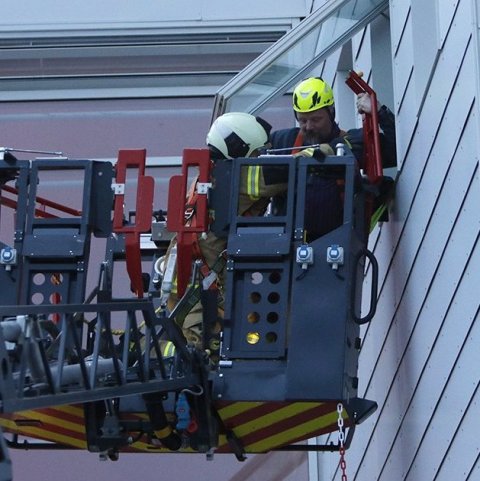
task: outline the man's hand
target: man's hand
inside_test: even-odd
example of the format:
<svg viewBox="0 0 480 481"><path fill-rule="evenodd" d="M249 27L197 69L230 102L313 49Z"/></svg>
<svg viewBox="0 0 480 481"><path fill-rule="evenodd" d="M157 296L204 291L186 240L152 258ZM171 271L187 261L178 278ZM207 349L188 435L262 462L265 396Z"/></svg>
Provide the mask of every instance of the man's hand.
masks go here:
<svg viewBox="0 0 480 481"><path fill-rule="evenodd" d="M361 114L371 114L372 110L371 99L369 94L367 93L362 93L358 94L356 103L358 112Z"/></svg>
<svg viewBox="0 0 480 481"><path fill-rule="evenodd" d="M320 156L322 157L330 155L334 155L334 151L330 145L326 143L323 143L319 146L314 148L312 147L307 148L293 155L295 157L301 156L306 157L313 157L317 158Z"/></svg>

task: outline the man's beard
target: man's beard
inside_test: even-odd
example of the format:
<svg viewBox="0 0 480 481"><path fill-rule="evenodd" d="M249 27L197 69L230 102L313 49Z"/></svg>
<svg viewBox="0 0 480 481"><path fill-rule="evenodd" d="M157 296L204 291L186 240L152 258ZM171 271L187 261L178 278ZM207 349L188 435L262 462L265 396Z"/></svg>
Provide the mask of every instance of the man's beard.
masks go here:
<svg viewBox="0 0 480 481"><path fill-rule="evenodd" d="M306 145L311 145L324 143L325 141L320 134L310 131L304 133L303 138L303 143Z"/></svg>

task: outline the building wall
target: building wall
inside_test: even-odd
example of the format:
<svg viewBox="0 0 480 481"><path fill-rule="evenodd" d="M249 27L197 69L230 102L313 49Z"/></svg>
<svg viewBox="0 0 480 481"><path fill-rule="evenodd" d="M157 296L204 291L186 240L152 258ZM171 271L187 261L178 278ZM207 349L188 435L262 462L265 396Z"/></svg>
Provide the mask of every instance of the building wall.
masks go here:
<svg viewBox="0 0 480 481"><path fill-rule="evenodd" d="M378 402L378 410L356 430L351 449L347 453L348 479L385 481L474 480L480 479L480 451L476 422L479 416L480 342L479 306L480 257L479 234L480 230L479 135L478 2L474 0L459 0L452 2L391 0L390 5L394 95L397 120L397 144L400 166L390 222L382 224L372 235L370 246L380 264L378 305L376 318L364 329L359 374L361 396ZM320 479L342 479L337 460L329 455L319 455Z"/></svg>
<svg viewBox="0 0 480 481"><path fill-rule="evenodd" d="M22 149L60 151L71 158L116 158L119 148L146 148L148 158L164 158L169 162L177 161L186 147L203 147L211 119L214 95L221 86L309 12L311 1L295 0L279 7L271 0L260 4L210 1L140 2L116 1L94 2L90 0L66 4L57 0L48 0L38 9L38 2L31 0L20 2L6 0L1 4L4 14L0 20L0 101L3 105L0 120L0 146ZM285 115L281 104L268 112L272 123L280 122Z"/></svg>
<svg viewBox="0 0 480 481"><path fill-rule="evenodd" d="M5 37L21 37L27 33L67 35L77 32L94 33L98 35L107 35L109 30L118 31L125 29L132 33L135 28L146 32L153 29L185 30L196 27L210 31L217 26L224 28L229 21L233 25L242 24L246 25L259 24L277 23L281 20L288 24L295 18L306 15L311 6L312 0L291 0L281 5L272 0L257 2L253 0L246 0L240 3L230 0L202 0L196 1L184 0L153 2L146 0L131 2L127 0L105 0L101 2L90 0L68 3L57 0L44 0L40 9L36 0L25 0L21 2L14 0L3 0L2 5L3 15L0 21L0 33Z"/></svg>

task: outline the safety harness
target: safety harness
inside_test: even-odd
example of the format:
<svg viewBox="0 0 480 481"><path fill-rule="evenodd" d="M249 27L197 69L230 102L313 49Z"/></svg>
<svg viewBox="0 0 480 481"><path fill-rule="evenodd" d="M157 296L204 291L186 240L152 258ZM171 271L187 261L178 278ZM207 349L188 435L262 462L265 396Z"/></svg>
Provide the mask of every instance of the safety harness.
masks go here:
<svg viewBox="0 0 480 481"><path fill-rule="evenodd" d="M219 276L226 264L226 256L223 248L213 263L206 260L200 244L199 236L204 236L207 242L210 219L207 202L208 190L211 186L210 175L212 165L208 149L194 150L186 149L184 153L182 168L182 174L173 178L170 182L167 228L173 231L177 231L176 252L176 292L179 300L168 316L174 318L179 325L183 325L185 318L197 303L201 301L202 292L209 290L215 291L219 296ZM191 183L187 193L183 196L188 180L188 169L191 165L198 167L199 173Z"/></svg>
<svg viewBox="0 0 480 481"><path fill-rule="evenodd" d="M205 149L185 149L183 153L182 174L171 177L169 185L168 205L167 228L170 232L177 232L177 292L179 297L183 296L190 280L192 269L192 259L199 258L198 235L207 232L209 223L208 202L208 190L211 185L210 181L211 161L209 151ZM188 196L187 194L188 170L193 167L198 167L199 173Z"/></svg>

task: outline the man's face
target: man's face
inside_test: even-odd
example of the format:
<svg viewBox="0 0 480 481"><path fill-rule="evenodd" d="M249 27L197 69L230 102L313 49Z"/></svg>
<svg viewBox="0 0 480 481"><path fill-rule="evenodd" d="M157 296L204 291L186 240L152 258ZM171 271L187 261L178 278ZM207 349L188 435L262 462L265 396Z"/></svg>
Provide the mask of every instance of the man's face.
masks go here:
<svg viewBox="0 0 480 481"><path fill-rule="evenodd" d="M302 132L305 145L306 144L319 144L327 142L331 140L330 137L332 129L332 122L327 108L321 108L321 109L305 113L297 113L297 118L301 132Z"/></svg>

